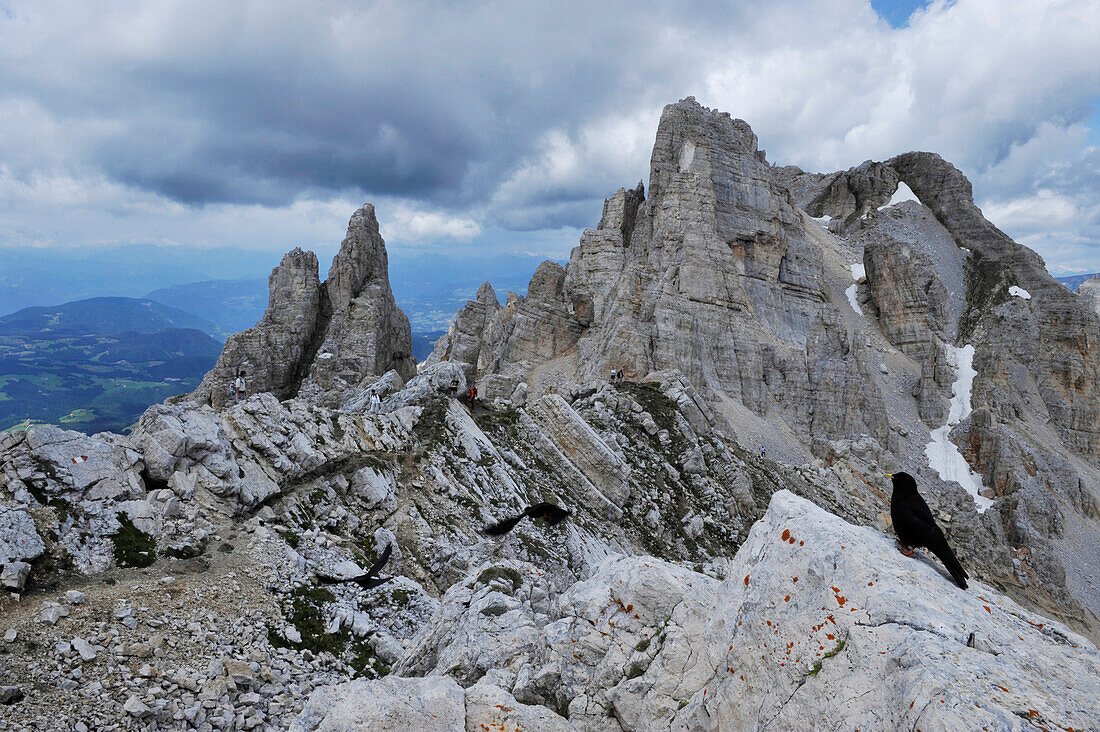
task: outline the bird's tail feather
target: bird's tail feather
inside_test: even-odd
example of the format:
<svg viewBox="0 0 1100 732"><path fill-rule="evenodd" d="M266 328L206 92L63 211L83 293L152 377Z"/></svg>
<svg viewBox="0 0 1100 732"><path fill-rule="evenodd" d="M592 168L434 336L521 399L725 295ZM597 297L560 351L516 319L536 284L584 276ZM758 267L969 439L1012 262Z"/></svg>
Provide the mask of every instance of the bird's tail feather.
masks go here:
<svg viewBox="0 0 1100 732"><path fill-rule="evenodd" d="M486 534L496 536L505 534L514 528L526 515L526 513L522 513L517 516L499 522L485 528L484 530Z"/></svg>
<svg viewBox="0 0 1100 732"><path fill-rule="evenodd" d="M968 575L945 540L929 548L938 557L947 569L958 586L963 589L967 589L967 584L966 580Z"/></svg>

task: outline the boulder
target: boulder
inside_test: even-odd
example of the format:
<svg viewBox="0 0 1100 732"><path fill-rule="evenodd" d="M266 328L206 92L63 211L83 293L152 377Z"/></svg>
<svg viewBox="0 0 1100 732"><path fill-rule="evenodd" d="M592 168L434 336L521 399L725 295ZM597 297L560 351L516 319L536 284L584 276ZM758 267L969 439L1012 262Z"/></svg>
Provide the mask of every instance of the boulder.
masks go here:
<svg viewBox="0 0 1100 732"><path fill-rule="evenodd" d="M434 677L407 679L390 676L376 681L359 679L331 687L324 687L313 692L290 728L292 732L341 732L347 730L361 730L401 732L412 729L428 732L464 732L466 719L463 690L449 677Z"/></svg>

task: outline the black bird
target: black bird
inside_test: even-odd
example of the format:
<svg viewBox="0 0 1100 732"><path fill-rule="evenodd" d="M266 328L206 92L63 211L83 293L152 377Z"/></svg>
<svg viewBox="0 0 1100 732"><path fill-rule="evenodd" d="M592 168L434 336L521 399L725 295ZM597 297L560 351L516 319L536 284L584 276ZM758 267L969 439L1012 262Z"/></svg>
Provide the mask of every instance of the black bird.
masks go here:
<svg viewBox="0 0 1100 732"><path fill-rule="evenodd" d="M354 577L338 578L322 574L317 575L319 581L324 584L336 584L348 582L354 582L365 590L379 586L393 579L393 577L380 578L376 576L388 561L392 552L393 544L388 544L379 558L365 573Z"/></svg>
<svg viewBox="0 0 1100 732"><path fill-rule="evenodd" d="M502 535L510 531L525 517L538 518L544 519L550 525L556 525L570 515L570 511L549 502L540 502L540 503L527 507L523 512L515 517L504 520L485 528L485 533L491 535Z"/></svg>
<svg viewBox="0 0 1100 732"><path fill-rule="evenodd" d="M919 495L914 477L904 472L886 474L892 478L893 490L891 501L891 517L899 542L905 547L901 552L912 557L913 547L925 547L938 557L959 587L966 590L968 574L959 562L934 518L925 500Z"/></svg>

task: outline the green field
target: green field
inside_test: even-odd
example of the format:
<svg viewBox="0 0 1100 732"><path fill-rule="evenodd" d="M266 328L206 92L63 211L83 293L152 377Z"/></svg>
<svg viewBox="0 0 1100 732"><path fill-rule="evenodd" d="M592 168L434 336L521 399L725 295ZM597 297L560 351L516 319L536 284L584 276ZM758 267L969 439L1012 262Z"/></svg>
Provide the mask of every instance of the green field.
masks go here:
<svg viewBox="0 0 1100 732"><path fill-rule="evenodd" d="M132 332L120 333L54 332L0 334L0 431L23 429L33 423L49 423L88 433L103 431L124 432L150 404L193 390L216 360L221 344L199 331L170 329L150 334Z"/></svg>

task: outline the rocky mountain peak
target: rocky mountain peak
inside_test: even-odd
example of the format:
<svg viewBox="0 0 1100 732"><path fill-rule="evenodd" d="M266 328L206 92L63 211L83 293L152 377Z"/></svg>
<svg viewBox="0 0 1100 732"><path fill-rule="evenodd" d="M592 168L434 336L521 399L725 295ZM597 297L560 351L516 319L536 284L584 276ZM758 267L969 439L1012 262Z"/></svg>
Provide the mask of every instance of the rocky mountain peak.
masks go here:
<svg viewBox="0 0 1100 732"><path fill-rule="evenodd" d="M490 282L486 281L479 288L476 295L477 302L491 307L495 305L499 307L499 302L495 291Z"/></svg>
<svg viewBox="0 0 1100 732"><path fill-rule="evenodd" d="M369 285L389 289L388 260L384 242L379 232L379 226L373 205L366 203L350 217L346 236L329 270L326 288L333 313L347 309L350 303Z"/></svg>
<svg viewBox="0 0 1100 732"><path fill-rule="evenodd" d="M346 236L323 285L319 282L317 255L297 249L288 253L269 278L269 307L256 327L230 337L216 364L189 399L220 408L235 401L232 384L238 373L244 372L248 393L271 392L281 398L297 395L303 387L320 403L335 403L343 393L365 380L395 369L404 379L416 372L411 350L411 330L406 316L397 307L389 284L387 254L372 204L366 204L351 216Z"/></svg>

